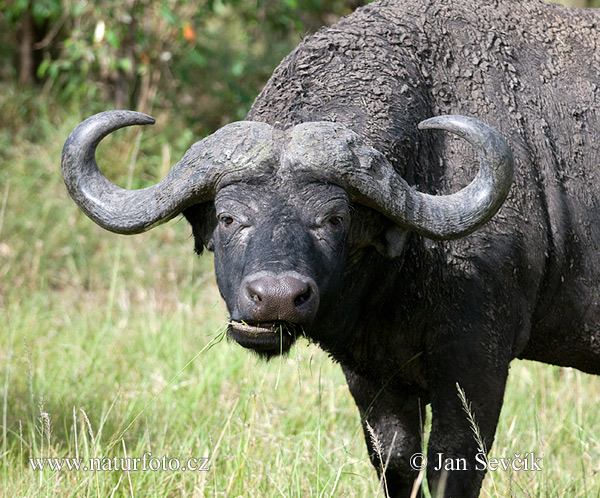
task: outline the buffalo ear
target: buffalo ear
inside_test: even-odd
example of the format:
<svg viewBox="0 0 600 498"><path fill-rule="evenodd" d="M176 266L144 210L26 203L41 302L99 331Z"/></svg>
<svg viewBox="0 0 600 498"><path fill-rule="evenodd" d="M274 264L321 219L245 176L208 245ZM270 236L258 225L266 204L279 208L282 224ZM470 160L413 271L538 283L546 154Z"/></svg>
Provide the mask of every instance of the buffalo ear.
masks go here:
<svg viewBox="0 0 600 498"><path fill-rule="evenodd" d="M204 203L197 204L185 209L182 213L190 224L192 228L192 232L195 243L195 251L198 255L202 254L204 247L210 251L214 251L213 234L216 227L216 214L213 201Z"/></svg>
<svg viewBox="0 0 600 498"><path fill-rule="evenodd" d="M398 226L376 211L360 204L353 204L352 223L348 239L348 243L351 251L371 246L375 248L380 254L388 258L396 258L402 255L406 244L407 235L407 231Z"/></svg>
<svg viewBox="0 0 600 498"><path fill-rule="evenodd" d="M405 249L408 232L396 225L392 225L382 232L373 244L379 253L388 258L396 258L402 255Z"/></svg>

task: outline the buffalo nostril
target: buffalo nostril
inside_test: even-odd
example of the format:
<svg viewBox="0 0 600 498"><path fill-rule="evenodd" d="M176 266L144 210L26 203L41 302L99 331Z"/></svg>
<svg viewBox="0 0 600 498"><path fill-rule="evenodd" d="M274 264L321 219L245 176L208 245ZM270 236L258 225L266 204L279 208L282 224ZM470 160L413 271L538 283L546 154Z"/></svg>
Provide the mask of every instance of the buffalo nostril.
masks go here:
<svg viewBox="0 0 600 498"><path fill-rule="evenodd" d="M294 304L297 308L301 306L309 300L311 296L311 291L310 287L307 286L307 290L298 295L294 298Z"/></svg>
<svg viewBox="0 0 600 498"><path fill-rule="evenodd" d="M251 301L258 305L266 298L268 299L269 289L272 284L270 281L266 281L263 279L258 279L247 283L246 290L247 294Z"/></svg>

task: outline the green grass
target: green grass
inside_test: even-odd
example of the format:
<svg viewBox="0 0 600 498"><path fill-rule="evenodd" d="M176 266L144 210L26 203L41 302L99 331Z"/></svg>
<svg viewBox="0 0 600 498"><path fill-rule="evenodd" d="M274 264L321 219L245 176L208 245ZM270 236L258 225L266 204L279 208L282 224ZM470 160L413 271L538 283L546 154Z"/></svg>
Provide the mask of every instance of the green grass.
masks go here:
<svg viewBox="0 0 600 498"><path fill-rule="evenodd" d="M3 108L0 130L0 495L10 497L116 496L135 497L217 496L272 497L384 496L367 456L359 417L339 368L314 346L301 341L287 357L264 363L243 349L220 338L227 316L214 282L211 259L194 257L189 229L181 218L141 236L127 237L110 234L95 226L73 205L61 182L59 157L63 141L80 116L47 112L34 124L27 123L16 94L0 103ZM481 496L556 497L600 497L600 379L569 370L518 361L513 365L496 441L490 452L496 458L531 452L543 457L543 472L494 472L487 476ZM210 458L210 470L201 472L135 472L33 471L28 462L29 457L141 457L149 451L156 458ZM132 175L136 187L154 182L180 156L186 145L183 130L168 130L169 118L164 115L156 128L145 131ZM100 150L101 162L114 180L126 185L136 131L125 131ZM183 136L171 146L163 134Z"/></svg>

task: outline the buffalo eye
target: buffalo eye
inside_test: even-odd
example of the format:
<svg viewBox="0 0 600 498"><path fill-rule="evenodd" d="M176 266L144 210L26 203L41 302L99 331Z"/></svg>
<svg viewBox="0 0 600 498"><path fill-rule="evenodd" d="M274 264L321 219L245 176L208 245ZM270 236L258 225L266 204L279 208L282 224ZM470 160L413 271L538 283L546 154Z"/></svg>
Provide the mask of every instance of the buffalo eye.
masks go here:
<svg viewBox="0 0 600 498"><path fill-rule="evenodd" d="M226 215L220 215L219 218L220 225L226 228L231 226L234 222L234 218L232 216Z"/></svg>
<svg viewBox="0 0 600 498"><path fill-rule="evenodd" d="M330 216L328 220L329 223L334 226L338 226L338 225L342 224L343 220L344 219L340 216Z"/></svg>

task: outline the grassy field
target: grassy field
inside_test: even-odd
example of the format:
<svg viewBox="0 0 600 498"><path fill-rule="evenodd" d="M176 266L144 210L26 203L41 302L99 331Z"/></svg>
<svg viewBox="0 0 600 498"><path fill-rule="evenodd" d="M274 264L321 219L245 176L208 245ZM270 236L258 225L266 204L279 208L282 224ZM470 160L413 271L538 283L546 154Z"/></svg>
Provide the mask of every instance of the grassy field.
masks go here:
<svg viewBox="0 0 600 498"><path fill-rule="evenodd" d="M288 357L265 363L222 338L227 316L215 285L210 257L197 258L193 253L190 230L182 218L135 238L120 236L100 230L77 209L64 188L60 172L60 153L64 140L79 119L8 87L1 87L0 146L0 497L124 496L141 497L211 496L275 497L384 496L367 456L359 418L339 367L312 345L301 341ZM484 497L600 497L600 378L534 363L514 362L497 436L490 455L497 458L529 453L543 458L541 472L491 472L485 480ZM135 130L121 131L99 149L99 161L111 179L125 186L142 187L163 176L194 138L172 126L168 116L158 116L158 125L141 135ZM33 470L29 458L95 458L103 468L120 464L114 457L145 458L155 465L195 458L208 460L209 471L116 471Z"/></svg>

